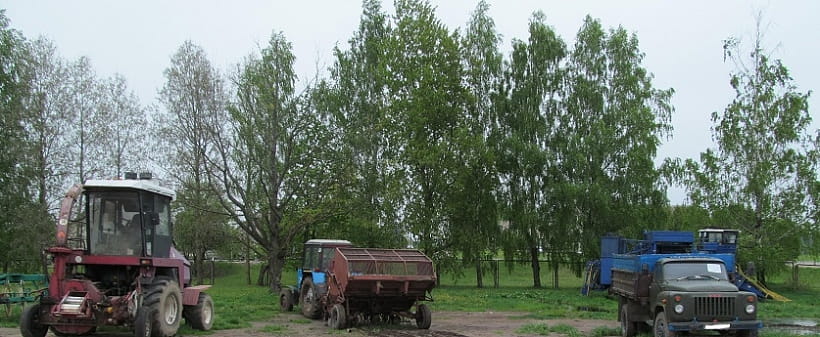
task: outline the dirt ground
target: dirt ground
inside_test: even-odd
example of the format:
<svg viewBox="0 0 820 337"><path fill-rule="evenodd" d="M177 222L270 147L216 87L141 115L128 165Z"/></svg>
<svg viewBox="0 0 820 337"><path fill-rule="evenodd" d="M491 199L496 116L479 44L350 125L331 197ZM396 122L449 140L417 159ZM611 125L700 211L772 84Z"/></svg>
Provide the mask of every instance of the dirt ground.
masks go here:
<svg viewBox="0 0 820 337"><path fill-rule="evenodd" d="M333 330L325 326L322 321L309 321L297 313L282 314L267 322L255 322L252 328L215 331L208 336L222 337L292 336L297 337L320 336L328 335L357 337L364 336L409 337L456 337L538 336L515 333L522 326L529 323L543 323L551 325L566 324L577 328L581 333L586 334L597 327L603 326L616 328L619 324L614 320L560 319L548 320L521 319L522 313L499 312L433 312L432 327L428 330L415 329L415 323L407 321L397 325L362 325L343 331ZM19 329L7 328L0 328L0 337L21 337ZM119 337L132 336L129 331L123 330L113 333L100 333L93 335L99 337ZM55 336L51 332L46 336Z"/></svg>

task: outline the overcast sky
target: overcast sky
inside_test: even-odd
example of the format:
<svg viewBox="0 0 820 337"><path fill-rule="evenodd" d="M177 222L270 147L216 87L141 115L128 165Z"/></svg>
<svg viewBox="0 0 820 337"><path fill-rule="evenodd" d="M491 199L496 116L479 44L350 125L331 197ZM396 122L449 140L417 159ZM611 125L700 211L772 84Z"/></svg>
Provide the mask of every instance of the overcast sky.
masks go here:
<svg viewBox="0 0 820 337"><path fill-rule="evenodd" d="M224 70L230 69L246 55L265 44L273 31L282 31L293 44L297 73L302 80L312 78L318 66L322 70L332 63L331 49L337 44L345 49L349 38L357 27L361 12L361 2L353 0L225 1L170 1L166 0L114 1L55 1L1 0L0 7L5 9L13 27L22 31L28 39L43 35L54 41L63 56L72 59L87 55L101 78L120 72L146 105L155 103L158 90L164 82L163 71L169 64L170 57L185 40L191 40L204 48L213 64ZM756 12L764 11L765 47L789 68L800 91L816 90L820 85L820 67L818 63L820 28L820 1L658 1L567 1L527 1L490 1L490 13L504 39L503 46L506 55L512 38L526 39L528 21L533 11L542 10L548 21L570 46L585 15L600 19L604 27L621 26L637 34L641 49L645 54L644 67L655 75L654 84L657 88L674 88L673 104L676 110L672 118L675 133L661 148L658 162L667 157L697 158L700 152L712 146L710 112L723 110L734 95L728 82L732 64L723 62L722 40L730 36L742 37L747 52L754 32ZM439 19L451 29L464 27L478 0L431 1L436 8ZM810 109L814 122L811 130L818 129L817 94L810 99ZM679 203L683 197L682 191L674 190L669 193L672 203ZM392 13L392 0L384 1L385 11Z"/></svg>

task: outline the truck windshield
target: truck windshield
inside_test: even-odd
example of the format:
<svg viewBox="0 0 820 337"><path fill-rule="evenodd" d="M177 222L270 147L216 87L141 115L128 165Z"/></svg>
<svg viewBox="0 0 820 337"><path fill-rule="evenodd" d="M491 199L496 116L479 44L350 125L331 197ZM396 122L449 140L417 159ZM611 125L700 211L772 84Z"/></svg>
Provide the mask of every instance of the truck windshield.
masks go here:
<svg viewBox="0 0 820 337"><path fill-rule="evenodd" d="M704 279L723 280L728 280L727 273L724 264L715 262L684 262L680 263L668 263L664 265L663 273L665 280L700 280Z"/></svg>

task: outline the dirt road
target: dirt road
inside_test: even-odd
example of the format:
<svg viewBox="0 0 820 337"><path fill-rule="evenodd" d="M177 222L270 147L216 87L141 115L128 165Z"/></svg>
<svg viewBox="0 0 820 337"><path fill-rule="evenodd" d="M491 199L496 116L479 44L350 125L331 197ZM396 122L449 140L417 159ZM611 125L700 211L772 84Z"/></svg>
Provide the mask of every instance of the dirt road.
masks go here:
<svg viewBox="0 0 820 337"><path fill-rule="evenodd" d="M431 330L417 330L412 322L404 322L398 325L359 326L343 331L331 330L320 321L308 321L298 314L294 313L281 314L268 322L255 322L251 328L215 331L209 336L220 337L291 336L296 337L322 336L327 335L359 337L364 336L409 337L459 337L538 336L517 333L516 331L525 324L542 323L550 325L566 324L574 327L585 335L598 326L617 327L618 323L614 320L559 319L551 320L521 319L523 313L493 312L470 313L466 312L434 312ZM119 337L132 336L129 330L117 330L119 331L94 334L98 337ZM21 337L19 329L7 328L0 328L0 337ZM49 332L48 336L55 336Z"/></svg>

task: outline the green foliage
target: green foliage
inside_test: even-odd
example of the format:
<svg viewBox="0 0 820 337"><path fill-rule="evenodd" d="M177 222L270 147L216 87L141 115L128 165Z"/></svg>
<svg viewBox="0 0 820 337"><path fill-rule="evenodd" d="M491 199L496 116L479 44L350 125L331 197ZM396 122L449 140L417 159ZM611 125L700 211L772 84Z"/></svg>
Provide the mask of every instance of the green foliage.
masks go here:
<svg viewBox="0 0 820 337"><path fill-rule="evenodd" d="M27 136L27 127L30 117L24 106L25 101L30 97L30 76L29 51L27 42L20 32L10 27L4 10L0 10L0 262L0 272L33 272L41 270L40 254L50 238L49 221L46 211L46 205L37 201L32 188L36 181L36 156L34 155L32 139Z"/></svg>
<svg viewBox="0 0 820 337"><path fill-rule="evenodd" d="M776 273L784 269L785 262L797 258L804 246L810 249L817 244L818 184L818 143L807 130L811 122L808 106L809 93L802 93L798 91L788 70L780 60L773 60L761 49L759 34L748 59L742 58L737 40L728 40L725 45L726 53L735 64L737 70L731 74L730 83L735 92L735 97L721 113L712 113L714 139L718 146L701 153L700 161L674 162L678 176L683 176L692 203L708 210L713 222L721 226L742 229L738 261L751 261L756 264L759 279L765 282L767 274Z"/></svg>
<svg viewBox="0 0 820 337"><path fill-rule="evenodd" d="M395 28L392 32L388 54L392 75L388 88L392 96L391 109L399 130L400 142L394 145L401 149L400 160L407 175L407 179L402 191L407 201L405 208L405 220L416 241L415 245L436 261L443 261L454 255L447 242L448 214L447 201L449 189L455 178L454 173L460 165L457 160L455 135L463 124L463 108L467 95L461 84L462 72L457 41L435 16L432 6L428 2L417 0L398 0L395 5Z"/></svg>
<svg viewBox="0 0 820 337"><path fill-rule="evenodd" d="M642 67L643 55L638 46L638 38L621 27L605 32L598 20L587 17L578 33L568 66L568 85L566 95L566 112L561 123L566 129L562 131L558 150L563 158L561 170L565 178L558 184L567 184L557 189L565 202L558 202L560 213L566 214L566 209L579 209L577 213L561 216L572 223L567 228L580 228L584 232L577 235L584 256L598 256L598 239L603 233L653 228L665 218L666 200L659 173L654 166L654 159L662 138L671 131L670 117L673 110L670 101L673 89L660 90L653 86L651 73Z"/></svg>

